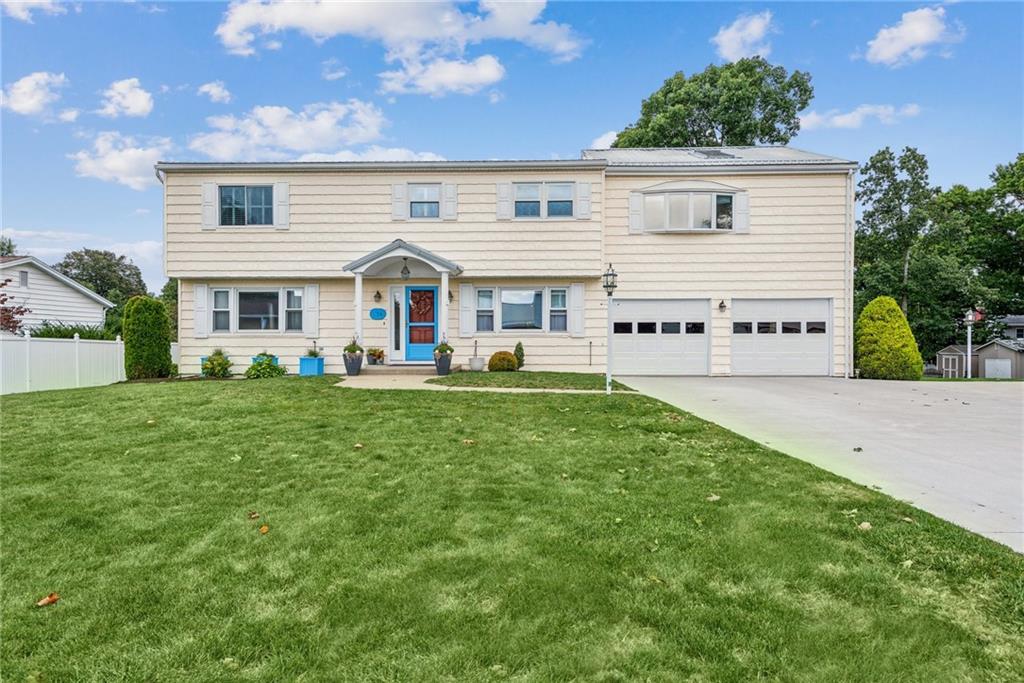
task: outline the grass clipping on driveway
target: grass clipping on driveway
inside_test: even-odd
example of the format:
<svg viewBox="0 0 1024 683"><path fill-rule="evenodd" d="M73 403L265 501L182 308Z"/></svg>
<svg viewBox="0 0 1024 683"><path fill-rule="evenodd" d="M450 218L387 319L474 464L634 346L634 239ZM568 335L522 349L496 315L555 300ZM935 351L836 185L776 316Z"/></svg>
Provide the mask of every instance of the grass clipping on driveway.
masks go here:
<svg viewBox="0 0 1024 683"><path fill-rule="evenodd" d="M517 371L515 372L457 372L446 376L429 379L428 383L451 386L474 387L514 388L577 390L605 391L605 376L600 374L540 371ZM613 379L613 391L634 391L629 387Z"/></svg>
<svg viewBox="0 0 1024 683"><path fill-rule="evenodd" d="M527 395L344 390L331 378L142 384L3 397L2 668L5 680L360 680L754 680L1010 680L1024 672L1024 561L1009 549L640 395ZM61 598L45 608L33 604L53 591Z"/></svg>

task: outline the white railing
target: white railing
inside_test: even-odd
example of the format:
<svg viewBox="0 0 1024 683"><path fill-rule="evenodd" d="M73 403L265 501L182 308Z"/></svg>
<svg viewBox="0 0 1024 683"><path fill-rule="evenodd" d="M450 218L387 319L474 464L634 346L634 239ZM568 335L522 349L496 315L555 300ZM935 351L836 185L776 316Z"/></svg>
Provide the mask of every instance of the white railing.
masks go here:
<svg viewBox="0 0 1024 683"><path fill-rule="evenodd" d="M72 339L33 338L27 334L23 336L0 334L0 394L5 394L45 390L106 385L125 380L124 361L124 345L119 335L115 341L89 340L79 339L78 334Z"/></svg>

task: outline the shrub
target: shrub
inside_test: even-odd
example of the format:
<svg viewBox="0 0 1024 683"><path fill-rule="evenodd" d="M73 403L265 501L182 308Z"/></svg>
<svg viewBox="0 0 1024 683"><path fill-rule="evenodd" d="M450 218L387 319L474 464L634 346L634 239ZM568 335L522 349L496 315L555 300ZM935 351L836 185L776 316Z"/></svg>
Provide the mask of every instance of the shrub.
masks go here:
<svg viewBox="0 0 1024 683"><path fill-rule="evenodd" d="M354 337L349 344L344 347L344 354L356 354L363 353L364 349L360 346Z"/></svg>
<svg viewBox="0 0 1024 683"><path fill-rule="evenodd" d="M491 356L488 363L488 370L492 372L511 372L517 370L517 362L513 353L506 351L498 351Z"/></svg>
<svg viewBox="0 0 1024 683"><path fill-rule="evenodd" d="M125 371L128 379L169 377L172 363L170 352L171 341L169 323L164 305L161 301L148 296L135 296L130 299L125 306L122 328L125 350Z"/></svg>
<svg viewBox="0 0 1024 683"><path fill-rule="evenodd" d="M257 361L252 364L245 372L246 379L255 379L279 377L286 374L286 369L282 366L274 364L272 356L265 354L260 354Z"/></svg>
<svg viewBox="0 0 1024 683"><path fill-rule="evenodd" d="M517 343L514 349L514 355L516 363L516 370L520 369L524 366L525 362L525 351L523 346L521 342L517 342Z"/></svg>
<svg viewBox="0 0 1024 683"><path fill-rule="evenodd" d="M857 320L855 330L856 365L862 377L872 379L917 380L923 377L923 362L916 342L906 319L893 297L882 296L874 299L864 308Z"/></svg>
<svg viewBox="0 0 1024 683"><path fill-rule="evenodd" d="M32 336L38 338L72 339L77 332L80 339L97 340L114 340L114 335L109 334L102 325L67 324L60 322L43 321L39 326L33 329Z"/></svg>
<svg viewBox="0 0 1024 683"><path fill-rule="evenodd" d="M201 369L204 376L212 378L227 378L231 376L231 369L232 363L224 353L222 349L215 349L203 363Z"/></svg>
<svg viewBox="0 0 1024 683"><path fill-rule="evenodd" d="M307 349L306 353L306 357L317 358L322 355L321 350L314 345L314 347Z"/></svg>
<svg viewBox="0 0 1024 683"><path fill-rule="evenodd" d="M434 347L434 354L449 354L453 353L454 349L447 341L443 341Z"/></svg>

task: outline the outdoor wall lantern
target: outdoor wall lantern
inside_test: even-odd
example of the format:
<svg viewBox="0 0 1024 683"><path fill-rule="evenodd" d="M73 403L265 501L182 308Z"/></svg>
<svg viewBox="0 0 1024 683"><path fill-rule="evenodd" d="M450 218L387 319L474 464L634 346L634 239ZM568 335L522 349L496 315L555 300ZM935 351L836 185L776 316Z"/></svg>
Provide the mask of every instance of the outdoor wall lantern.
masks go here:
<svg viewBox="0 0 1024 683"><path fill-rule="evenodd" d="M617 274L614 270L611 263L609 263L608 269L602 276L602 285L609 297L611 297L614 291L617 287Z"/></svg>
<svg viewBox="0 0 1024 683"><path fill-rule="evenodd" d="M407 280L411 277L411 272L408 267L407 262L407 258L403 257L403 266L400 272L401 278L403 280Z"/></svg>
<svg viewBox="0 0 1024 683"><path fill-rule="evenodd" d="M450 304L454 303L454 299L455 299L453 291L449 289L448 294L448 300L449 304Z"/></svg>
<svg viewBox="0 0 1024 683"><path fill-rule="evenodd" d="M718 306L718 310L723 313L727 310L727 306L724 300L721 300Z"/></svg>
<svg viewBox="0 0 1024 683"><path fill-rule="evenodd" d="M373 298L374 302L379 303L382 299L382 295L381 293L378 289L373 296Z"/></svg>

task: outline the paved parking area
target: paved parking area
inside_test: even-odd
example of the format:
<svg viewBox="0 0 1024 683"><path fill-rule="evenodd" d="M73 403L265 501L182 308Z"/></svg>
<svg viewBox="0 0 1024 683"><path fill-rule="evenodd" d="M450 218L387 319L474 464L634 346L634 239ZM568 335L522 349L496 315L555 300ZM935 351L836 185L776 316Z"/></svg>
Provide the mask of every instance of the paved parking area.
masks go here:
<svg viewBox="0 0 1024 683"><path fill-rule="evenodd" d="M813 378L741 378L617 377L636 389L765 444L860 483L873 486L947 520L1024 552L1024 382L899 382Z"/></svg>

